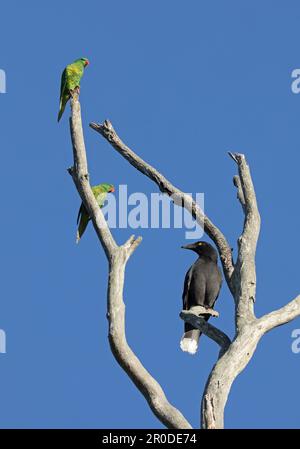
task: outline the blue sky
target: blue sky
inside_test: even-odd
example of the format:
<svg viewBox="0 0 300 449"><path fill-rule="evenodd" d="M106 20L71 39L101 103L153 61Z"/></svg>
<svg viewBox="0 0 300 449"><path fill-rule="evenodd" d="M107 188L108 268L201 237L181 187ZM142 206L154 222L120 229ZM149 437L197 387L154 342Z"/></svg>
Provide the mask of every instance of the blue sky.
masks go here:
<svg viewBox="0 0 300 449"><path fill-rule="evenodd" d="M107 263L91 226L79 245L75 246L76 216L80 201L66 169L72 162L68 120L69 107L58 126L57 119L60 76L65 65L84 55L91 61L82 81L81 98L85 135L92 183L105 182L128 185L128 192L157 192L155 185L131 167L98 135L87 127L89 122L110 119L121 136L139 155L162 171L176 185L186 192L205 192L205 211L223 231L234 248L242 225L242 215L232 183L236 168L227 155L228 150L245 153L251 167L262 217L262 227L257 254L258 281L256 311L260 315L279 307L294 298L299 291L299 199L300 96L291 92L291 71L300 67L299 40L300 2L260 1L139 1L42 2L13 0L1 4L0 34L1 50L0 69L6 70L7 94L0 94L1 189L2 193L0 326L7 334L7 354L0 354L0 427L59 427L158 428L162 426L149 410L143 398L113 359L107 342L106 299ZM125 293L128 341L145 366L161 384L171 402L181 410L194 426L198 426L200 401L206 379L218 353L216 345L203 336L197 357L189 357L178 349L183 327L179 315L184 274L194 259L193 254L180 250L185 241L184 230L140 229L143 241L128 264ZM299 319L265 336L247 368L234 383L226 409L225 422L227 427L299 427L299 384L300 356L291 351L291 330L300 327ZM224 284L217 306L221 316L215 324L233 336L233 300ZM113 230L117 242L122 243L133 232L129 229Z"/></svg>

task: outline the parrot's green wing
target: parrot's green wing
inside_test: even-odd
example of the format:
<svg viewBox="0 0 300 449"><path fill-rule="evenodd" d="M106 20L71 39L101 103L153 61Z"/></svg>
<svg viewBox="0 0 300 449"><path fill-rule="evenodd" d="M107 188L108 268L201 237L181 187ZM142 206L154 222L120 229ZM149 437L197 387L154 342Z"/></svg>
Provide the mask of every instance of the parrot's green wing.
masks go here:
<svg viewBox="0 0 300 449"><path fill-rule="evenodd" d="M61 79L60 97L60 101L58 117L58 122L59 122L63 113L65 109L66 104L70 97L70 94L68 93L67 84L67 68L65 68L62 74Z"/></svg>
<svg viewBox="0 0 300 449"><path fill-rule="evenodd" d="M80 86L80 81L83 75L84 71L84 67L79 63L75 63L68 65L65 70L66 72L66 88L69 93Z"/></svg>
<svg viewBox="0 0 300 449"><path fill-rule="evenodd" d="M97 185L92 187L92 191L98 204L100 208L102 208L106 198L108 192L114 192L114 185L102 183L104 184ZM77 221L78 226L77 233L76 243L78 243L86 229L90 218L86 209L83 203L82 203L79 210L78 214Z"/></svg>
<svg viewBox="0 0 300 449"><path fill-rule="evenodd" d="M86 209L83 203L82 203L79 210L77 220L78 229L77 230L76 243L78 243L82 237L90 220L90 218ZM104 202L107 195L107 193L101 193L97 196L95 195L97 202L98 203L100 207L102 207Z"/></svg>

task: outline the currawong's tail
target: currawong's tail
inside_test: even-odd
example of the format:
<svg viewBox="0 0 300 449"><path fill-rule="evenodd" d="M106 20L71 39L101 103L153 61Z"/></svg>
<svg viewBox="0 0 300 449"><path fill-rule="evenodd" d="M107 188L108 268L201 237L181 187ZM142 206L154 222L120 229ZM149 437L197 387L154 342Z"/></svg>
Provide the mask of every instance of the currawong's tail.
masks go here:
<svg viewBox="0 0 300 449"><path fill-rule="evenodd" d="M191 325L187 323L185 323L184 328L184 333L181 339L180 343L180 347L182 351L187 352L192 355L194 355L197 351L200 337L202 333L200 330L195 328ZM211 318L207 315L202 315L206 322L207 321Z"/></svg>
<svg viewBox="0 0 300 449"><path fill-rule="evenodd" d="M193 355L197 352L199 339L201 335L201 334L200 330L194 328L189 324L185 323L185 331L181 339L180 343L180 347L182 351L187 352L192 355Z"/></svg>

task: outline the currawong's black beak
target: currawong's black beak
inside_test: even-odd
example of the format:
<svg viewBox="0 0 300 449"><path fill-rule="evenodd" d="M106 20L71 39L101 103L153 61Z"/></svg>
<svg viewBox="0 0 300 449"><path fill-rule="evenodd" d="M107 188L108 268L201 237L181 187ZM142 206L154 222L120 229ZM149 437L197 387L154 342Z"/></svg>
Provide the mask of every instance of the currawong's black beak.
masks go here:
<svg viewBox="0 0 300 449"><path fill-rule="evenodd" d="M187 249L194 250L195 248L194 244L187 244L189 245L181 246L182 249Z"/></svg>

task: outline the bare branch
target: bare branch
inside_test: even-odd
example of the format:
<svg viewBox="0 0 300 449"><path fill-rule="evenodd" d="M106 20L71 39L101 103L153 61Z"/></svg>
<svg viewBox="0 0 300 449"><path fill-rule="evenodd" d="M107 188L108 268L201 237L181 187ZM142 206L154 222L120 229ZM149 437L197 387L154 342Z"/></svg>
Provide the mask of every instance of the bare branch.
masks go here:
<svg viewBox="0 0 300 449"><path fill-rule="evenodd" d="M203 316L208 315L214 317L219 317L219 312L216 310L205 306L197 305L189 308L189 312L194 312L192 313L198 316Z"/></svg>
<svg viewBox="0 0 300 449"><path fill-rule="evenodd" d="M130 256L141 242L141 238L130 237L126 243L119 247L114 240L103 214L94 197L89 183L88 170L81 119L80 106L77 94L71 100L71 109L72 115L70 121L74 158L74 166L68 170L71 175L81 198L92 219L94 227L108 259L109 263L108 296L108 309L107 316L109 323L109 340L112 351L117 361L144 396L153 412L161 422L169 428L190 429L191 425L177 409L169 403L160 385L144 367L127 343L125 329L125 307L123 299L124 276L126 264Z"/></svg>
<svg viewBox="0 0 300 449"><path fill-rule="evenodd" d="M70 128L73 148L74 166L68 170L73 179L79 194L92 220L96 232L104 249L106 255L109 260L116 249L117 246L107 224L102 212L97 203L90 186L89 179L85 145L84 140L82 126L80 105L77 94L75 94L71 99L71 109Z"/></svg>
<svg viewBox="0 0 300 449"><path fill-rule="evenodd" d="M168 428L173 429L177 428L182 429L187 429L192 427L178 409L177 409L169 403L160 385L144 367L128 345L125 332L125 306L123 300L124 272L128 253L133 249L122 246L114 255L111 266L109 275L108 298L109 339L111 349L117 361L144 396L153 412L162 423ZM136 244L133 241L132 245Z"/></svg>
<svg viewBox="0 0 300 449"><path fill-rule="evenodd" d="M202 404L202 426L205 428L223 428L224 424L224 418L223 413L231 387L235 379L241 371L243 371L251 359L262 336L267 332L294 319L300 315L300 295L285 306L279 309L249 323L243 321L241 326L237 328L237 334L227 350L215 365L210 375L203 395Z"/></svg>
<svg viewBox="0 0 300 449"><path fill-rule="evenodd" d="M230 345L232 340L228 337L225 333L206 321L205 321L203 317L195 313L191 310L182 310L180 314L180 318L181 318L186 322L192 325L203 333L208 337L215 341L220 347L220 351L219 358L226 352Z"/></svg>
<svg viewBox="0 0 300 449"><path fill-rule="evenodd" d="M255 192L251 176L249 167L243 154L235 153L228 153L238 165L239 176L234 178L238 189L238 195L242 204L245 214L245 220L242 234L238 241L239 247L237 260L232 281L234 286L234 294L236 305L236 317L238 326L240 326L242 321L249 322L255 318L254 313L253 304L255 300L256 290L256 274L255 259L256 247L260 229L260 217L257 205Z"/></svg>
<svg viewBox="0 0 300 449"><path fill-rule="evenodd" d="M277 310L263 316L257 320L257 324L263 327L264 331L267 332L277 327L287 323L300 316L300 294L296 298L281 308Z"/></svg>
<svg viewBox="0 0 300 449"><path fill-rule="evenodd" d="M232 385L237 376L242 372L252 358L258 343L263 333L259 326L253 321L251 324L242 326L241 328L237 328L236 336L225 353L219 358L212 370L207 382L202 399L202 414L201 412L202 428L219 429L224 427L224 411L230 391Z"/></svg>
<svg viewBox="0 0 300 449"><path fill-rule="evenodd" d="M130 164L157 184L161 192L165 193L171 197L175 204L187 209L202 227L204 224L204 230L209 237L214 241L218 249L223 267L225 277L230 289L231 287L231 277L234 269L232 261L232 257L231 248L222 232L212 222L204 213L195 201L188 195L181 191L170 183L161 173L138 156L127 146L124 144L114 129L110 121L105 120L103 124L90 123L90 127L102 135Z"/></svg>
<svg viewBox="0 0 300 449"><path fill-rule="evenodd" d="M141 236L137 238L136 239L134 235L133 234L123 246L127 251L126 252L128 256L128 257L134 252L137 247L141 242L142 241L142 237Z"/></svg>
<svg viewBox="0 0 300 449"><path fill-rule="evenodd" d="M241 205L244 212L245 214L246 212L245 208L246 208L245 204L245 200L243 192L241 183L240 178L237 174L233 178L233 183L237 189L237 197Z"/></svg>
<svg viewBox="0 0 300 449"><path fill-rule="evenodd" d="M232 277L232 289L235 301L236 329L236 336L224 354L216 363L209 377L202 399L202 427L207 428L224 428L224 410L232 384L239 373L246 367L254 352L258 343L264 332L255 317L253 307L256 290L256 279L255 256L260 227L260 218L257 206L255 193L249 168L244 155L236 153L229 153L230 157L237 163L239 175L234 177L234 182L238 190L237 194L243 208L245 215L243 231L238 241L239 247L237 260Z"/></svg>
<svg viewBox="0 0 300 449"><path fill-rule="evenodd" d="M230 153L231 157L233 157L236 162L238 166L240 183L242 190L245 205L246 213L243 232L241 238L241 246L244 241L247 245L251 242L251 252L255 253L258 238L260 229L260 215L258 210L255 192L249 167L243 154L235 153Z"/></svg>

